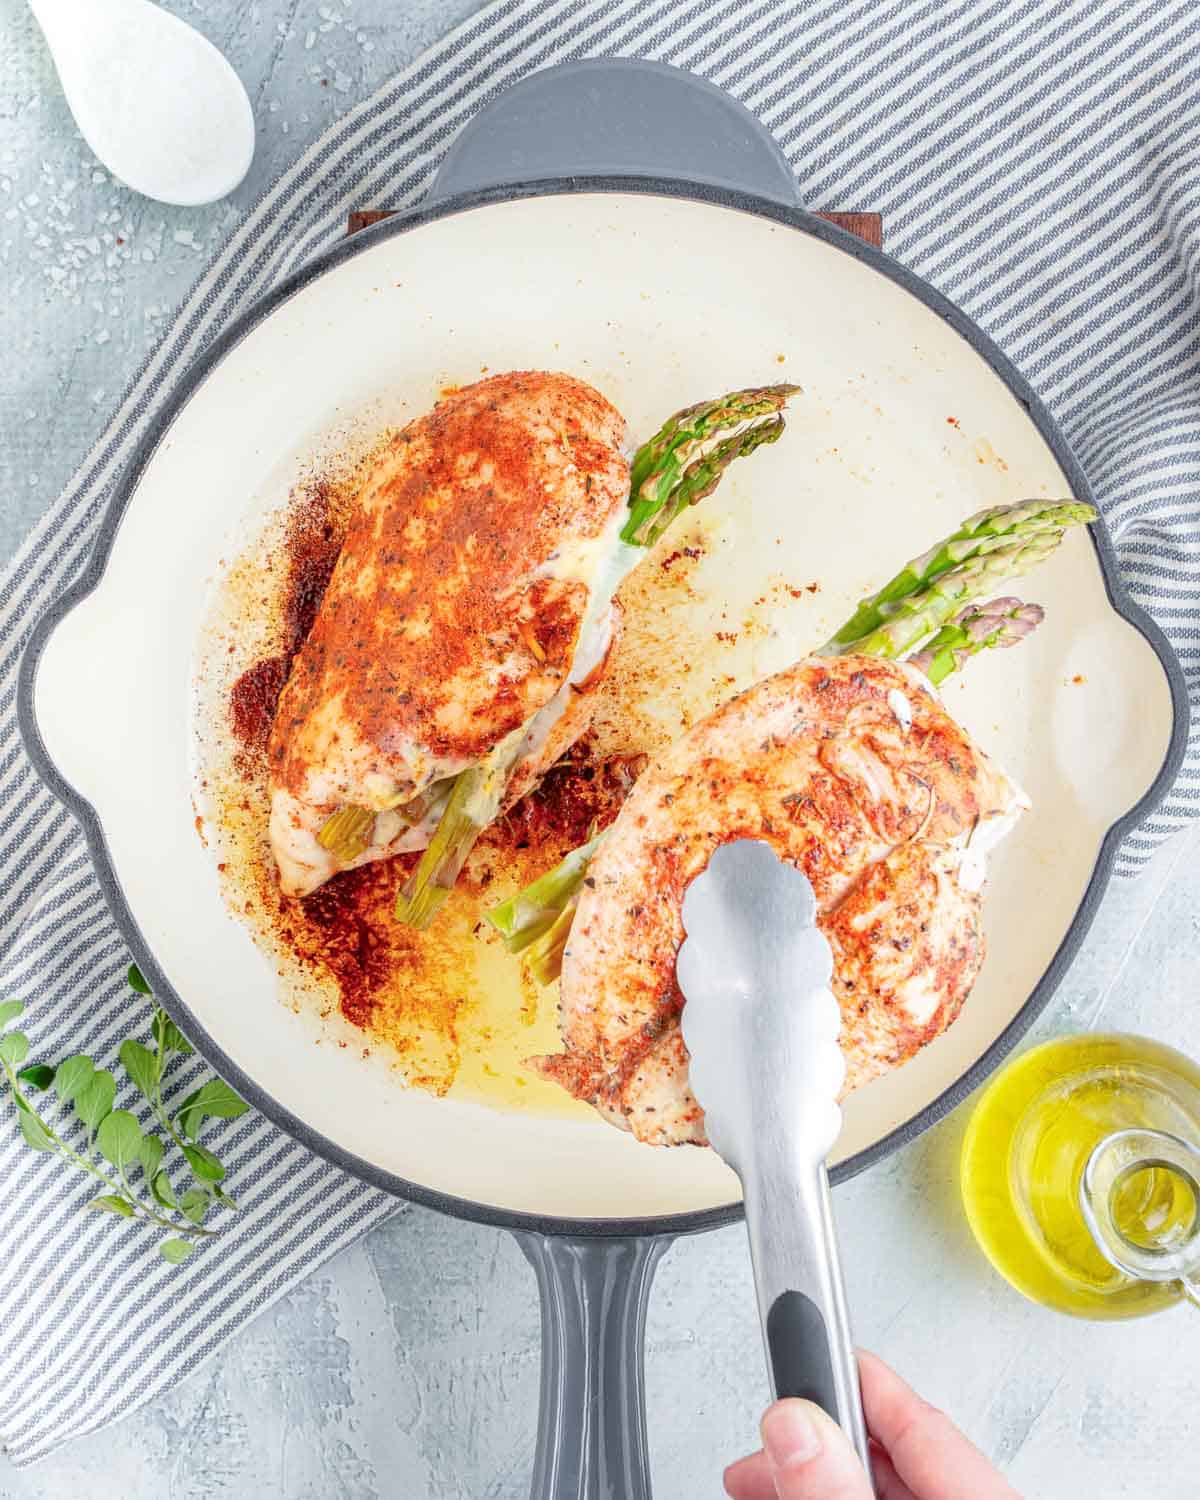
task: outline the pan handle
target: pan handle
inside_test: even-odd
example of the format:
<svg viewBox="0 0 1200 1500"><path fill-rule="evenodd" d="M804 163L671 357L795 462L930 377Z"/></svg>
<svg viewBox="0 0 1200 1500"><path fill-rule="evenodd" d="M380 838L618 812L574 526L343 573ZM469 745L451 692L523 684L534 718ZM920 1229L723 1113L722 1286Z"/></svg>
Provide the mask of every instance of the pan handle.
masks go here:
<svg viewBox="0 0 1200 1500"><path fill-rule="evenodd" d="M570 61L533 73L498 93L469 121L452 144L426 197L429 202L483 189L520 186L549 179L646 177L663 180L667 191L672 180L739 190L795 207L799 198L793 172L778 143L758 118L726 92L700 76L652 60L610 57Z"/></svg>
<svg viewBox="0 0 1200 1500"><path fill-rule="evenodd" d="M644 1385L644 1333L647 1304L655 1269L671 1243L670 1237L577 1237L518 1232L514 1234L537 1276L542 1318L542 1370L537 1442L531 1490L531 1500L651 1500Z"/></svg>

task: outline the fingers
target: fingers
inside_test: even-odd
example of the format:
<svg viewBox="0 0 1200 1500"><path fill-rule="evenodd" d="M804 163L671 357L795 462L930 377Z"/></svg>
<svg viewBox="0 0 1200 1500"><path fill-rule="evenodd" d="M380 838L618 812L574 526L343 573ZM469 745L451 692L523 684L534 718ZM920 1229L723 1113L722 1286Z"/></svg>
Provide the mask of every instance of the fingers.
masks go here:
<svg viewBox="0 0 1200 1500"><path fill-rule="evenodd" d="M724 1488L732 1500L778 1500L778 1495L765 1452L761 1451L738 1461L727 1468L724 1475Z"/></svg>
<svg viewBox="0 0 1200 1500"><path fill-rule="evenodd" d="M732 1500L778 1500L778 1494L765 1452L760 1451L733 1464L725 1471L724 1482L725 1490ZM920 1500L899 1477L888 1456L875 1445L872 1454L872 1472L877 1500Z"/></svg>
<svg viewBox="0 0 1200 1500"><path fill-rule="evenodd" d="M725 1474L725 1486L733 1500L874 1500L870 1484L855 1452L839 1427L818 1408L806 1401L791 1399L775 1403L761 1422L764 1451L734 1465Z"/></svg>
<svg viewBox="0 0 1200 1500"><path fill-rule="evenodd" d="M876 1444L872 1447L872 1472L877 1500L924 1500L924 1497L915 1496L897 1473L890 1459Z"/></svg>
<svg viewBox="0 0 1200 1500"><path fill-rule="evenodd" d="M945 1415L922 1400L899 1376L875 1356L860 1350L859 1361L865 1415L871 1436L885 1449L894 1473L906 1488L894 1492L898 1500L906 1500L910 1492L926 1500L959 1500L966 1494L974 1500L1020 1500L1019 1496L978 1450L964 1437ZM883 1489L888 1500L893 1496Z"/></svg>

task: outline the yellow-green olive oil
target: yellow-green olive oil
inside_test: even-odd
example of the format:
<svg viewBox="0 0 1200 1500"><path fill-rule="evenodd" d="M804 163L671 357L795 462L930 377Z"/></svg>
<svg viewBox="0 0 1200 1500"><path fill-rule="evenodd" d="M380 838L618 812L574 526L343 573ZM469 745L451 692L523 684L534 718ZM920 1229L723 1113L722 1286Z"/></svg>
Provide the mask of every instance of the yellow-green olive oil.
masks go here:
<svg viewBox="0 0 1200 1500"><path fill-rule="evenodd" d="M967 1215L978 1241L997 1270L1027 1297L1064 1312L1087 1318L1124 1318L1146 1314L1175 1303L1181 1295L1176 1285L1136 1281L1116 1270L1100 1253L1086 1225L1080 1202L1081 1179L1090 1154L1100 1141L1117 1130L1138 1128L1166 1131L1200 1147L1200 1068L1185 1056L1161 1043L1123 1034L1069 1037L1045 1043L1016 1058L990 1083L976 1105L963 1146L960 1178ZM1171 1243L1192 1229L1200 1209L1190 1184L1168 1168L1148 1167L1125 1179L1110 1207L1120 1231L1146 1247Z"/></svg>

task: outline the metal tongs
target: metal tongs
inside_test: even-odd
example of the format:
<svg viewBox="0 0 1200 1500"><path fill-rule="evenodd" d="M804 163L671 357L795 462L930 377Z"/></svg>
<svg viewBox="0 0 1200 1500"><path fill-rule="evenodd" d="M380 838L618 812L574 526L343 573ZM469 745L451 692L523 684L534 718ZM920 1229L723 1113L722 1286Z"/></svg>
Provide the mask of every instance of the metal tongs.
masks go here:
<svg viewBox="0 0 1200 1500"><path fill-rule="evenodd" d="M823 1408L847 1433L869 1473L868 1443L830 1198L826 1159L841 1129L838 1099L846 1068L838 1043L841 1016L830 986L833 955L816 922L816 900L808 878L762 842L742 840L721 846L687 891L682 907L686 937L677 957L677 978L686 1002L681 1020L693 1091L704 1111L710 1144L741 1178L753 1268L773 1394L808 1398Z"/></svg>

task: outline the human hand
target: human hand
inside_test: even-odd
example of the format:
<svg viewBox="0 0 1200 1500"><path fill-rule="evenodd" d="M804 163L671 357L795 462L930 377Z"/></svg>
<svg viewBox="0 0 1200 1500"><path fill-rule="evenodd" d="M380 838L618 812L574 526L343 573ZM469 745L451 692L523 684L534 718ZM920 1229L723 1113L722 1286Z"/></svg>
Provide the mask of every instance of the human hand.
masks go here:
<svg viewBox="0 0 1200 1500"><path fill-rule="evenodd" d="M724 1477L726 1491L735 1500L979 1500L1021 1500L1016 1492L943 1413L926 1403L877 1357L862 1351L859 1362L864 1411L870 1436L874 1492L855 1452L839 1426L814 1404L792 1399L778 1402L768 1410L762 1422L763 1450L728 1467Z"/></svg>

